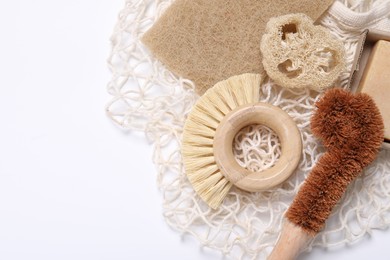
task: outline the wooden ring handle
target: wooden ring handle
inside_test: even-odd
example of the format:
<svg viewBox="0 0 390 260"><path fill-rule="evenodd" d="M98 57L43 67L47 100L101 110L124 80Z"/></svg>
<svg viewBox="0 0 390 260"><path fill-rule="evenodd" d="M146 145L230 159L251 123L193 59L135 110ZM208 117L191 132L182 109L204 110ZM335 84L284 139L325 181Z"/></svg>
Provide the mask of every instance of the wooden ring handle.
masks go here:
<svg viewBox="0 0 390 260"><path fill-rule="evenodd" d="M289 115L278 107L264 103L256 103L238 107L227 114L223 119L217 128L213 144L213 149L215 160L222 174L231 182L236 186L247 191L253 192L265 190L275 186L285 181L294 171L298 165L301 157L302 145L300 132L295 123ZM233 152L233 142L234 138L239 131L246 126L254 124L258 124L266 126L273 130L278 136L281 143L281 156L274 166L266 170L259 172L253 172L240 166L234 157Z"/></svg>

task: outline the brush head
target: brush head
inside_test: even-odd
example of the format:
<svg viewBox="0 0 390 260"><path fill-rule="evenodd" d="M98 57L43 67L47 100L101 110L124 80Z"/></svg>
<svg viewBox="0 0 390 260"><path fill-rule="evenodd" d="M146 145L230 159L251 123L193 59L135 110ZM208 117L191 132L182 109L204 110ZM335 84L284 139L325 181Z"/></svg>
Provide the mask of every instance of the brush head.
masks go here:
<svg viewBox="0 0 390 260"><path fill-rule="evenodd" d="M341 89L331 89L315 104L317 109L311 120L311 128L314 135L322 140L325 147L329 150L336 149L343 153L357 152L361 153L368 149L373 150L366 154L371 155L366 161L359 157L359 161L366 165L374 159L378 147L383 141L383 131L384 127L382 118L380 114L379 110L373 100L369 95L361 93L357 94L352 94Z"/></svg>
<svg viewBox="0 0 390 260"><path fill-rule="evenodd" d="M263 76L259 74L243 74L238 76L234 76L218 83L207 91L197 102L192 109L188 116L183 130L182 147L182 154L185 171L194 189L197 193L210 207L214 209L218 207L226 196L233 184L226 179L218 167L214 156L213 149L214 137L219 124L228 113L239 107L259 101L260 84L262 80Z"/></svg>
<svg viewBox="0 0 390 260"><path fill-rule="evenodd" d="M328 150L320 159L307 178L286 214L287 219L299 226L308 233L314 235L322 229L333 208L341 198L350 182L360 174L364 167L373 161L383 141L384 125L379 110L371 97L365 94L353 94L340 89L331 89L326 92L316 104L317 108L311 120L311 127L314 135L321 139L324 145Z"/></svg>

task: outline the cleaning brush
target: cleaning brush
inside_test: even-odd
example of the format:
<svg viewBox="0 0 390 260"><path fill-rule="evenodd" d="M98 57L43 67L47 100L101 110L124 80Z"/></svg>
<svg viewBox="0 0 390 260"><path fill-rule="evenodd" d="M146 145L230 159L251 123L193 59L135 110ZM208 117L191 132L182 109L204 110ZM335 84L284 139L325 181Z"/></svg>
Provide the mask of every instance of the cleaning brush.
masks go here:
<svg viewBox="0 0 390 260"><path fill-rule="evenodd" d="M188 178L199 196L212 208L217 208L225 197L233 185L247 191L261 191L277 185L285 180L293 173L299 162L302 148L300 133L296 125L289 115L278 107L259 102L259 95L262 78L261 74L245 74L234 76L218 83L207 91L197 102L188 116L183 131L182 152L184 167ZM246 126L256 124L266 126L275 131L280 140L282 151L280 158L273 167L260 172L253 172L241 167L234 158L232 145L236 133Z"/></svg>
<svg viewBox="0 0 390 260"><path fill-rule="evenodd" d="M354 180L368 164L374 160L384 139L384 124L378 108L370 96L366 94L353 94L340 89L331 89L325 93L321 99L316 103L316 110L311 120L311 128L314 135L321 139L327 151L319 160L300 189L292 204L286 212L281 234L275 247L268 260L283 260L294 259L299 253L323 227L333 208L342 197L350 182Z"/></svg>

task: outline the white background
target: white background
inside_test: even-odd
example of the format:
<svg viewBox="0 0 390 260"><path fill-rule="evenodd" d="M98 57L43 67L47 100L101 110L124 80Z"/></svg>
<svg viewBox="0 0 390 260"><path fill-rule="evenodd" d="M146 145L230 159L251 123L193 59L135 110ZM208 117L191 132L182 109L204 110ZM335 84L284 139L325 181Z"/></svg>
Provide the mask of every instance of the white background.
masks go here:
<svg viewBox="0 0 390 260"><path fill-rule="evenodd" d="M221 259L221 254L200 249L197 241L188 237L183 238L167 226L162 216L162 198L156 184L156 170L151 162L152 148L141 134L122 131L105 116L104 107L109 98L105 87L111 76L105 63L110 51L109 38L116 22L118 14L124 4L124 0L71 0L65 1L23 0L1 1L0 6L0 221L0 260L17 259L73 259ZM378 231L358 244L342 250L330 251L316 250L300 259L390 259L390 231Z"/></svg>

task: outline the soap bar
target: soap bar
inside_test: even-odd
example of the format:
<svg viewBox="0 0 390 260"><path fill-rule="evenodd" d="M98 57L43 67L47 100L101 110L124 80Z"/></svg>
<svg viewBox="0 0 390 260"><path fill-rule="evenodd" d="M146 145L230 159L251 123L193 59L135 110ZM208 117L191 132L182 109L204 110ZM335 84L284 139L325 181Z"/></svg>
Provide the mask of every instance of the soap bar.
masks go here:
<svg viewBox="0 0 390 260"><path fill-rule="evenodd" d="M385 138L388 143L390 140L390 41L378 40L373 48L363 74L363 76L358 89L358 92L366 93L370 95L375 101L380 111L384 121L385 127Z"/></svg>

